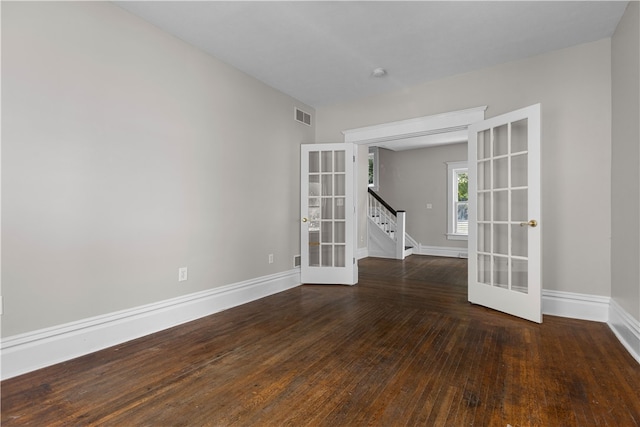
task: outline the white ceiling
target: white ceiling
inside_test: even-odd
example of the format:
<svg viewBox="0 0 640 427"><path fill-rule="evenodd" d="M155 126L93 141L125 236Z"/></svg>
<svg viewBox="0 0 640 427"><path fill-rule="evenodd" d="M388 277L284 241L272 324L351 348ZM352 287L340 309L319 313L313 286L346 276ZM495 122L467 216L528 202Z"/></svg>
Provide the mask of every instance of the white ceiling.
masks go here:
<svg viewBox="0 0 640 427"><path fill-rule="evenodd" d="M312 2L178 1L117 1L118 5L151 23L277 89L313 107L319 107L361 98L433 80L612 36L628 1L511 1L507 2L365 1ZM375 78L370 75L375 67L384 67L388 73L385 78Z"/></svg>

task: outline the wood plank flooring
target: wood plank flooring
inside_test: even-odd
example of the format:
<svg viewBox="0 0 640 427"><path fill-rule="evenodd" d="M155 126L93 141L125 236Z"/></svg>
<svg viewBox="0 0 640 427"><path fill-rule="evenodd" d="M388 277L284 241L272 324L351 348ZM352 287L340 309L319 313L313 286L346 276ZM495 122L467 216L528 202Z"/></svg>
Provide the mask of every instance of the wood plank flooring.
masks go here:
<svg viewBox="0 0 640 427"><path fill-rule="evenodd" d="M1 384L1 425L70 426L504 426L640 426L640 366L626 351L605 324L546 316L541 326L470 304L466 301L466 260L413 255L402 261L369 258L360 262L360 283L354 287L307 285L74 360L5 381Z"/></svg>

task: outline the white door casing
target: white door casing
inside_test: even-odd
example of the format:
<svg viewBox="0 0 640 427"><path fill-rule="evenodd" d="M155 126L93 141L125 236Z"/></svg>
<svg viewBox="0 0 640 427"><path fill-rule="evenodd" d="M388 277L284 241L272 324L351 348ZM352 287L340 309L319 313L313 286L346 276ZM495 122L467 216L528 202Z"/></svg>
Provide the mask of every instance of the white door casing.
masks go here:
<svg viewBox="0 0 640 427"><path fill-rule="evenodd" d="M468 298L470 302L481 305L535 322L542 323L541 300L541 228L543 224L540 217L540 104L528 107L470 125L468 129L469 203L469 239Z"/></svg>
<svg viewBox="0 0 640 427"><path fill-rule="evenodd" d="M331 144L301 144L301 277L302 283L353 285L357 283L357 264L355 258L356 230L355 193L354 189L355 157L354 145L349 143L335 143Z"/></svg>

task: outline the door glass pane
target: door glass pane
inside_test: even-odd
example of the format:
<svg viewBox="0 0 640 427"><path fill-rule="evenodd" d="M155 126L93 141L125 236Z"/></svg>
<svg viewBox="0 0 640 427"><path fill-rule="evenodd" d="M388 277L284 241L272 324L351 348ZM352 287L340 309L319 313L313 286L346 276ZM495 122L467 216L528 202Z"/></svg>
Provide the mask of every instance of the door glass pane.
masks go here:
<svg viewBox="0 0 640 427"><path fill-rule="evenodd" d="M320 176L318 175L309 175L309 196L311 197L316 196L320 196L321 195L320 186Z"/></svg>
<svg viewBox="0 0 640 427"><path fill-rule="evenodd" d="M497 257L497 256L493 258L494 268L494 272L493 277L494 281L493 285L498 287L507 289L509 284L508 258L504 257Z"/></svg>
<svg viewBox="0 0 640 427"><path fill-rule="evenodd" d="M328 244L329 245L322 245L321 248L321 255L322 263L321 263L323 267L329 267L333 266L333 246Z"/></svg>
<svg viewBox="0 0 640 427"><path fill-rule="evenodd" d="M322 195L325 196L331 196L333 193L332 188L333 180L333 176L331 175L323 175L321 176L322 186Z"/></svg>
<svg viewBox="0 0 640 427"><path fill-rule="evenodd" d="M504 224L493 224L493 253L507 255L508 253L508 225Z"/></svg>
<svg viewBox="0 0 640 427"><path fill-rule="evenodd" d="M528 262L525 260L521 260L513 259L512 262L512 290L524 293L528 293Z"/></svg>
<svg viewBox="0 0 640 427"><path fill-rule="evenodd" d="M491 262L490 264L491 257L487 255L478 255L477 272L478 270L478 283L491 284L491 276L490 278L491 270Z"/></svg>
<svg viewBox="0 0 640 427"><path fill-rule="evenodd" d="M345 259L345 246L343 245L335 245L335 256L334 258L335 262L334 263L335 267L345 267L346 260Z"/></svg>
<svg viewBox="0 0 640 427"><path fill-rule="evenodd" d="M528 190L524 189L518 190L513 190L511 194L512 194L511 206L512 212L512 216L511 220L514 221L523 222L528 221L527 216L528 218Z"/></svg>
<svg viewBox="0 0 640 427"><path fill-rule="evenodd" d="M322 201L322 219L326 220L328 219L332 219L333 215L332 214L333 203L331 198L323 198Z"/></svg>
<svg viewBox="0 0 640 427"><path fill-rule="evenodd" d="M345 243L346 241L345 224L345 222L339 222L339 221L334 223L334 242L337 243Z"/></svg>
<svg viewBox="0 0 640 427"><path fill-rule="evenodd" d="M321 156L322 173L323 172L332 172L333 170L333 166L332 168L333 162L332 163L333 157L333 152L331 151L322 151Z"/></svg>
<svg viewBox="0 0 640 427"><path fill-rule="evenodd" d="M478 251L480 252L491 253L491 224L478 224Z"/></svg>
<svg viewBox="0 0 640 427"><path fill-rule="evenodd" d="M478 143L477 151L477 155L478 159L487 159L491 157L490 140L490 129L484 131L478 132L477 137L477 145Z"/></svg>
<svg viewBox="0 0 640 427"><path fill-rule="evenodd" d="M478 190L487 190L491 189L491 160L478 163Z"/></svg>
<svg viewBox="0 0 640 427"><path fill-rule="evenodd" d="M528 154L523 154L511 157L511 173L512 187L523 187L528 185L527 181L528 167L527 163L528 161Z"/></svg>
<svg viewBox="0 0 640 427"><path fill-rule="evenodd" d="M344 174L337 174L334 176L335 180L335 184L334 191L335 195L340 196L346 195L345 194L345 178L346 178Z"/></svg>
<svg viewBox="0 0 640 427"><path fill-rule="evenodd" d="M495 221L508 221L508 193L507 189L502 191L497 191L493 193L494 207L493 213Z"/></svg>
<svg viewBox="0 0 640 427"><path fill-rule="evenodd" d="M343 151L335 151L335 172L345 172L345 152Z"/></svg>
<svg viewBox="0 0 640 427"><path fill-rule="evenodd" d="M504 125L494 128L494 146L493 157L502 156L508 154L508 129L507 125Z"/></svg>
<svg viewBox="0 0 640 427"><path fill-rule="evenodd" d="M494 177L493 188L496 189L503 188L507 188L508 184L508 169L507 171L508 163L508 158L502 158L493 160L493 179Z"/></svg>
<svg viewBox="0 0 640 427"><path fill-rule="evenodd" d="M319 160L320 162L319 152L315 151L316 152L313 151L309 152L309 173L316 173L320 172Z"/></svg>
<svg viewBox="0 0 640 427"><path fill-rule="evenodd" d="M491 195L490 191L485 193L482 193L477 196L478 201L478 221L491 221Z"/></svg>
<svg viewBox="0 0 640 427"><path fill-rule="evenodd" d="M528 226L512 225L512 255L516 256L527 257L528 255L528 238L529 228Z"/></svg>
<svg viewBox="0 0 640 427"><path fill-rule="evenodd" d="M335 207L335 219L345 219L345 198L341 197L337 197L334 199Z"/></svg>
<svg viewBox="0 0 640 427"><path fill-rule="evenodd" d="M320 249L319 236L319 232L315 232L312 238L312 233L309 233L309 266L316 267L320 266Z"/></svg>
<svg viewBox="0 0 640 427"><path fill-rule="evenodd" d="M513 122L511 125L511 153L523 152L528 150L528 119L524 119L519 121Z"/></svg>
<svg viewBox="0 0 640 427"><path fill-rule="evenodd" d="M308 210L309 218L309 231L319 231L320 224L319 222L321 217L320 216L320 207L312 207L310 206Z"/></svg>
<svg viewBox="0 0 640 427"><path fill-rule="evenodd" d="M333 223L330 221L322 221L321 233L322 243L332 243L333 241Z"/></svg>

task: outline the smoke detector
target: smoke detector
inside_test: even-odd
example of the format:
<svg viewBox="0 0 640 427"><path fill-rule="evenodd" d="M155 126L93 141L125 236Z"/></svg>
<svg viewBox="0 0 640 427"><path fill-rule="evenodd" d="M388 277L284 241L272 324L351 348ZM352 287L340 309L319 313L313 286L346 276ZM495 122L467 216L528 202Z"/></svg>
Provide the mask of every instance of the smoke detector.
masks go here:
<svg viewBox="0 0 640 427"><path fill-rule="evenodd" d="M384 77L387 73L387 71L383 68L376 68L372 71L371 75L372 77L379 78Z"/></svg>

